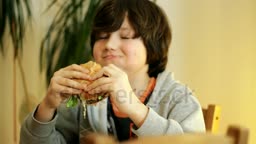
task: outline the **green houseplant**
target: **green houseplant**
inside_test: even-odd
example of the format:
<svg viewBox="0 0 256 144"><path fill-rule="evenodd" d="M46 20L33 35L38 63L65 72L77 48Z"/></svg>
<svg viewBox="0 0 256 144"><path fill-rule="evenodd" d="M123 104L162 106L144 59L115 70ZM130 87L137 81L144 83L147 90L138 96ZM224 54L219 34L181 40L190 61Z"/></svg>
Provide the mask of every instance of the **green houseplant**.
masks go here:
<svg viewBox="0 0 256 144"><path fill-rule="evenodd" d="M29 0L1 0L0 5L0 50L3 55L5 54L5 51L3 38L4 34L8 27L8 30L12 40L14 51L14 59L16 59L22 51L22 44L25 31L25 18L29 18L31 17L31 13Z"/></svg>
<svg viewBox="0 0 256 144"><path fill-rule="evenodd" d="M40 67L41 71L46 67L46 79L48 85L54 72L61 68L74 63L79 64L83 63L91 59L90 36L92 25L93 20L96 10L100 3L100 0L65 0L59 7L59 9L45 37L42 42L41 46L40 57ZM74 106L77 102L77 98L71 97L68 102L66 106ZM51 8L57 1L53 0L48 8Z"/></svg>
<svg viewBox="0 0 256 144"><path fill-rule="evenodd" d="M57 0L52 0L48 8L50 8L57 5L57 13L45 37L42 41L40 56L40 66L42 71L46 67L46 76L48 83L53 73L58 69L72 63L81 63L87 61L91 58L91 54L89 46L89 39L91 28L92 20L96 9L100 2L100 0L66 0L60 5ZM24 0L23 1L17 0L4 0L0 2L0 51L4 57L7 49L4 43L4 36L8 38L9 36L12 40L14 54L13 55L13 74L14 80L13 85L14 97L13 95L14 102L13 100L14 113L13 111L14 119L14 142L17 143L17 126L16 122L17 118L16 77L16 62L20 70L22 80L25 93L25 99L22 103L21 110L28 109L29 101L29 96L27 88L25 75L21 60L23 45L23 39L25 32L25 21L31 17L30 0Z"/></svg>
<svg viewBox="0 0 256 144"><path fill-rule="evenodd" d="M100 0L65 0L62 4L58 4L59 9L44 38L41 44L40 59L40 70L46 70L46 74L47 84L49 84L51 78L54 72L59 69L68 65L75 63L79 64L87 61L91 59L90 38L91 27L95 13L97 8L100 3ZM53 0L49 7L50 8L58 2Z"/></svg>

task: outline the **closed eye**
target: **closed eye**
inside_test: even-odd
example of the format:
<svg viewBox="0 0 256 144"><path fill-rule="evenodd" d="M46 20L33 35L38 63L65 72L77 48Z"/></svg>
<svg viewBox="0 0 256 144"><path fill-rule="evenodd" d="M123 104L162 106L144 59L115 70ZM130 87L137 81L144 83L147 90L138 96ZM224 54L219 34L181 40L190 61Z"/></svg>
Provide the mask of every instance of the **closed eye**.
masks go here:
<svg viewBox="0 0 256 144"><path fill-rule="evenodd" d="M129 33L127 34L121 34L120 37L122 39L126 39L124 40L129 39L134 39L135 38L134 34Z"/></svg>
<svg viewBox="0 0 256 144"><path fill-rule="evenodd" d="M103 39L108 39L109 38L109 34L107 33L100 33L100 34L96 36L97 41L98 40Z"/></svg>
<svg viewBox="0 0 256 144"><path fill-rule="evenodd" d="M132 37L121 37L121 39L132 39Z"/></svg>

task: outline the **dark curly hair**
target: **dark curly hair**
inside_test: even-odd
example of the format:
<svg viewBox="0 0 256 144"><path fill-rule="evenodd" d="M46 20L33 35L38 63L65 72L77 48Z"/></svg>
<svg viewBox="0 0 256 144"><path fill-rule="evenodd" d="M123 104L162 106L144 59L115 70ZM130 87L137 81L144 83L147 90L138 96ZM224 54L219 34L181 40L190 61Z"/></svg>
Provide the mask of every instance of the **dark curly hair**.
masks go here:
<svg viewBox="0 0 256 144"><path fill-rule="evenodd" d="M135 31L135 37L141 37L143 41L147 51L147 58L146 63L149 64L149 68L148 73L150 77L156 77L161 72L165 70L168 58L168 51L171 41L171 30L167 19L165 14L159 6L152 2L148 0L103 0L98 10L94 19L93 27L91 35L91 45L92 49L96 39L96 34L102 32L113 32L118 30L121 26L123 22L126 15L127 15L129 21Z"/></svg>

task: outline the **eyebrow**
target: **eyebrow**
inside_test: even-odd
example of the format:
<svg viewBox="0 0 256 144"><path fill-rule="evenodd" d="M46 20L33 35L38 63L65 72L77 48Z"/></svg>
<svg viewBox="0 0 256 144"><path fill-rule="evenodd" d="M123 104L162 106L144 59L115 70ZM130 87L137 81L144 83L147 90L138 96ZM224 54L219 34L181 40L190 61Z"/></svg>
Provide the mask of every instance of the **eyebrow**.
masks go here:
<svg viewBox="0 0 256 144"><path fill-rule="evenodd" d="M126 27L120 27L120 30L132 30L132 28L128 27L124 26Z"/></svg>
<svg viewBox="0 0 256 144"><path fill-rule="evenodd" d="M120 28L120 32L123 33L130 34L134 34L135 33L133 29L129 28Z"/></svg>

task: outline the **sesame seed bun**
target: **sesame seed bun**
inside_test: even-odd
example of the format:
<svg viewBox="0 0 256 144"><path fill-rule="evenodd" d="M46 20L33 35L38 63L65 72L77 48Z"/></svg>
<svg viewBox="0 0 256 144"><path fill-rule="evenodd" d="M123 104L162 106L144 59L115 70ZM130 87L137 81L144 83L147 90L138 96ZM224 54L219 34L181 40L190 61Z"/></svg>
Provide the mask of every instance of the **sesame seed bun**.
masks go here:
<svg viewBox="0 0 256 144"><path fill-rule="evenodd" d="M86 102L86 104L93 104L98 102L102 100L108 96L108 94L104 93L100 93L94 94L92 95L86 92L82 92L80 95L81 100ZM92 76L96 73L102 69L101 65L95 62L91 61L88 62L80 65L84 68L88 70L89 70L89 75ZM74 80L80 83L87 84L89 84L93 81L85 80Z"/></svg>

